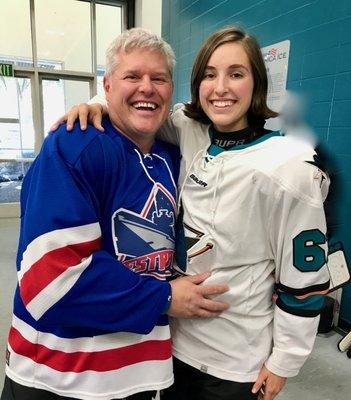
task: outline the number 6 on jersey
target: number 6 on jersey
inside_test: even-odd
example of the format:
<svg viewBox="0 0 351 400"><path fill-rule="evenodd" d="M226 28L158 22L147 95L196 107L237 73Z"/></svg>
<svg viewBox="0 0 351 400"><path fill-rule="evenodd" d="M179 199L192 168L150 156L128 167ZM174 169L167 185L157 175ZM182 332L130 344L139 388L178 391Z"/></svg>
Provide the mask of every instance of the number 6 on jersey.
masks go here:
<svg viewBox="0 0 351 400"><path fill-rule="evenodd" d="M303 272L318 271L326 262L326 257L324 249L320 245L326 244L326 237L320 230L316 229L309 230L303 231L299 234L293 239L293 263L295 267L299 270Z"/></svg>

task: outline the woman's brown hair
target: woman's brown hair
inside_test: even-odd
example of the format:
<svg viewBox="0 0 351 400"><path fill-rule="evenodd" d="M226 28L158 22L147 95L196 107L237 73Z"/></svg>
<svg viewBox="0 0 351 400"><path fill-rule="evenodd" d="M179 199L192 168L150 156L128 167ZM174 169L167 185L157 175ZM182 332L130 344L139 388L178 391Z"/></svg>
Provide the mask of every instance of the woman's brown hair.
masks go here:
<svg viewBox="0 0 351 400"><path fill-rule="evenodd" d="M185 115L202 123L209 124L211 121L204 112L201 106L199 98L199 88L204 76L205 69L211 56L216 49L223 44L233 42L240 43L243 47L249 59L252 70L254 82L254 86L251 105L248 111L248 122L250 126L262 128L266 119L278 116L278 114L270 109L267 105L266 101L268 86L268 80L265 66L260 48L255 38L249 35L237 27L227 27L213 33L202 45L197 55L192 69L191 82L191 102L185 105Z"/></svg>

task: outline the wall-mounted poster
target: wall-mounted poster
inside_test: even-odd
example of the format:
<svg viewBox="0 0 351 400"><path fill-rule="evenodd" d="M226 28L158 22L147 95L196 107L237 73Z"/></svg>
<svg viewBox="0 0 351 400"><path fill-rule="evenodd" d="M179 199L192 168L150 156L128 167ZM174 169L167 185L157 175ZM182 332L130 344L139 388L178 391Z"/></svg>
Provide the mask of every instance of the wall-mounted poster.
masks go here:
<svg viewBox="0 0 351 400"><path fill-rule="evenodd" d="M261 49L267 70L269 84L268 85L268 89L267 102L269 107L275 111L280 112L285 102L288 67L290 44L290 40L284 41L267 46ZM279 118L275 118L275 119L267 121L266 127L270 129L281 129Z"/></svg>

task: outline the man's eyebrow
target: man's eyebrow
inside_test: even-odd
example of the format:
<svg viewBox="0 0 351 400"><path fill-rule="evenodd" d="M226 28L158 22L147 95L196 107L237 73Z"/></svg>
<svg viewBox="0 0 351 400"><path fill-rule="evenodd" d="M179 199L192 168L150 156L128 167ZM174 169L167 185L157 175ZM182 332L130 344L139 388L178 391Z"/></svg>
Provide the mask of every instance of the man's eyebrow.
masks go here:
<svg viewBox="0 0 351 400"><path fill-rule="evenodd" d="M129 69L131 70L126 70L122 72L125 74L134 74L138 75L142 73L140 70L136 69ZM171 74L167 71L158 71L156 70L152 72L152 75L156 75L161 76L159 75L168 76Z"/></svg>
<svg viewBox="0 0 351 400"><path fill-rule="evenodd" d="M140 72L137 70L129 69L131 70L126 70L122 72L125 74L137 74Z"/></svg>
<svg viewBox="0 0 351 400"><path fill-rule="evenodd" d="M171 74L167 71L168 72L164 71L156 71L152 73L154 74L153 75L161 76L165 76L165 77L170 75Z"/></svg>

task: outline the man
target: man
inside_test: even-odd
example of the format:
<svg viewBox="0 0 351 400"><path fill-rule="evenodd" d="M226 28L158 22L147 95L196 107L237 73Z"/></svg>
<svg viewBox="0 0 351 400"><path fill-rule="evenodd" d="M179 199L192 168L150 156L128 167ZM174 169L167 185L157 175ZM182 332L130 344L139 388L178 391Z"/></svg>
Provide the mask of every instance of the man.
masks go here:
<svg viewBox="0 0 351 400"><path fill-rule="evenodd" d="M108 49L104 86L111 116L103 121L105 135L91 127L82 135L78 126L74 128L75 134L67 135L65 127L47 138L40 153L23 182L21 204L21 232L17 259L18 285L15 296L13 323L9 335L5 384L1 400L92 399L106 400L126 398L150 400L156 390L168 387L172 382L171 343L166 313L176 317L214 317L227 307L226 303L209 300L206 296L227 291L226 285L197 285L207 279L208 273L166 282L170 275L173 262L176 186L173 176L177 175L179 153L176 149L155 140L155 133L167 117L171 101L174 55L168 44L158 37L140 29L132 29L119 36Z"/></svg>

